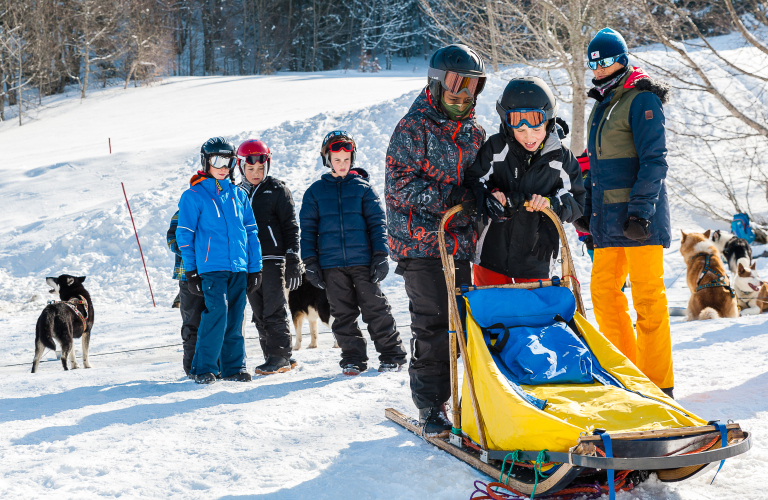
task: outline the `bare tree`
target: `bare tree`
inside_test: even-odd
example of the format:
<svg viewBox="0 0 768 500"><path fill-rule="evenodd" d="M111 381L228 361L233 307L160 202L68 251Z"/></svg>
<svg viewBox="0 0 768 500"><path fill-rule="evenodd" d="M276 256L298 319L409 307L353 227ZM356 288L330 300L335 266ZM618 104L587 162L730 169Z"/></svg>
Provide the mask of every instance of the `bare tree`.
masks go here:
<svg viewBox="0 0 768 500"><path fill-rule="evenodd" d="M110 43L110 37L119 24L124 5L120 0L80 0L77 4L77 11L73 16L80 35L74 44L83 60L81 83L81 100L86 97L91 71L91 65L103 61L119 56L120 51L114 44Z"/></svg>
<svg viewBox="0 0 768 500"><path fill-rule="evenodd" d="M474 48L490 61L495 69L501 64L526 64L549 72L560 69L564 70L568 80L563 83L552 81L555 87L565 86L571 89L570 96L563 96L564 100L571 102L573 107L573 123L571 141L571 149L579 155L584 149L587 94L586 79L586 50L594 30L603 18L603 10L608 0L441 0L439 4L440 10L434 9L428 0L421 0L422 6L437 25L450 39L459 41Z"/></svg>
<svg viewBox="0 0 768 500"><path fill-rule="evenodd" d="M124 88L126 89L133 76L135 85L138 80L151 81L158 77L172 62L171 42L170 33L162 26L168 12L160 11L157 0L130 0L127 12L127 20L121 32L125 45L127 71Z"/></svg>

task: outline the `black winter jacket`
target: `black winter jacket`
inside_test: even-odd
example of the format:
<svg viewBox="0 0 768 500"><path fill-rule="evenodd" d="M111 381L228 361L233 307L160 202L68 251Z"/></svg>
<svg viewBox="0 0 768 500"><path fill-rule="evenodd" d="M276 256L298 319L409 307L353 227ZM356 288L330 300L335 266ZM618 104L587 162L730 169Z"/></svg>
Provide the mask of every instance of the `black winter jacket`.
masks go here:
<svg viewBox="0 0 768 500"><path fill-rule="evenodd" d="M248 194L257 224L263 259L284 259L286 253L299 253L299 226L296 219L295 208L291 192L283 182L267 175L256 187L244 181L240 186Z"/></svg>
<svg viewBox="0 0 768 500"><path fill-rule="evenodd" d="M534 154L526 150L513 138L507 135L503 127L500 132L490 137L481 149L473 165L467 170L466 183L471 186L481 182L489 190L503 192L508 199L513 191L529 195L536 194L553 198L552 208L563 222L571 222L582 216L585 203L585 191L578 161L569 149L562 145L556 132L551 133L545 140L542 148ZM474 263L483 267L512 278L548 278L550 263L537 260L530 252L540 224L553 224L547 216L538 212L518 211L505 207L507 218L500 222L490 222L488 226L479 225L478 230L479 239Z"/></svg>
<svg viewBox="0 0 768 500"><path fill-rule="evenodd" d="M386 229L386 216L379 197L369 182L367 172L360 168L354 168L343 178L333 177L330 173L322 175L321 179L312 184L305 192L300 212L301 236L301 259L316 257L322 269L366 265L370 265L374 253L388 253Z"/></svg>

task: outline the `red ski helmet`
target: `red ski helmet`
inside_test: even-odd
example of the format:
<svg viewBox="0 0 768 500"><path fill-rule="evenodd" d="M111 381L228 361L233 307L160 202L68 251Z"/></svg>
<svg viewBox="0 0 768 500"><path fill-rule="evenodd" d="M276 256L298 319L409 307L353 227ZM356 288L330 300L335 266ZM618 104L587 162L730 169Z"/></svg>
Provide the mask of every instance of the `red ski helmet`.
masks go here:
<svg viewBox="0 0 768 500"><path fill-rule="evenodd" d="M238 148L237 153L237 162L241 173L244 177L244 171L245 163L253 164L258 163L263 163L265 167L265 177L269 175L269 171L271 163L271 152L269 148L262 140L250 139L243 142Z"/></svg>

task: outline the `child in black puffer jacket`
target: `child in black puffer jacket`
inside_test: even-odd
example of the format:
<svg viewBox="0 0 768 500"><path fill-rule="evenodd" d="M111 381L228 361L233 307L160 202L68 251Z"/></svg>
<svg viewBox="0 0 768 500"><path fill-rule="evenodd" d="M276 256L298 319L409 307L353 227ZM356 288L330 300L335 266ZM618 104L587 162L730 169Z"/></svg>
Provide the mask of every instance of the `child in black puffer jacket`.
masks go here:
<svg viewBox="0 0 768 500"><path fill-rule="evenodd" d="M316 287L326 289L333 319L332 329L342 353L341 365L344 375L356 375L367 369L366 342L358 326L357 317L361 313L379 355L380 364L379 371L398 371L406 361L406 355L388 302L379 284L388 274L388 247L386 237L386 217L378 196L368 180L368 175L363 169L353 168L357 145L351 135L343 131L335 131L328 134L323 142L321 153L323 164L331 168L331 174L325 174L305 192L300 213L301 237L301 251L308 280Z"/></svg>

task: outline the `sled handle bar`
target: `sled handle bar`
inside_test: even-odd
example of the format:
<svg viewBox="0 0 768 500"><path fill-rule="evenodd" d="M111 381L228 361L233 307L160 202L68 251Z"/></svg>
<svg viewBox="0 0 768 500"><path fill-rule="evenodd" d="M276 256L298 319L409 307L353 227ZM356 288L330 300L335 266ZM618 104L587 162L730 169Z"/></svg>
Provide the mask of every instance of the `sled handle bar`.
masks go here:
<svg viewBox="0 0 768 500"><path fill-rule="evenodd" d="M543 287L564 285L570 289L574 295L579 313L586 318L586 314L581 295L580 284L576 276L576 272L568 242L563 225L555 212L549 208L544 208L540 211L547 215L554 223L561 241L560 258L562 265L562 276L559 283L548 279L530 283L520 283L504 285L480 286L471 286L471 290L495 288L506 288L533 289ZM451 269L451 274L455 275L452 255L448 253L445 241L446 226L452 217L462 211L462 205L457 205L446 212L441 221L438 232L442 263L445 269ZM456 288L454 281L453 294L462 295L462 289ZM528 206L528 201L524 206Z"/></svg>

